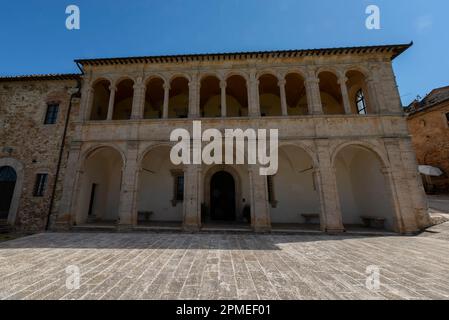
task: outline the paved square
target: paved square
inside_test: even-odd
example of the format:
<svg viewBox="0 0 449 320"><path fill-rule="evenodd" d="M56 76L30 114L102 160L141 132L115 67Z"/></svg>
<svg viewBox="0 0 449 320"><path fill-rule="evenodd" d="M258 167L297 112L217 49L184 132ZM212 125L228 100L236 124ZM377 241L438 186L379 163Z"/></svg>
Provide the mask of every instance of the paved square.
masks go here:
<svg viewBox="0 0 449 320"><path fill-rule="evenodd" d="M32 236L0 244L0 299L449 299L449 238L423 237L361 237L314 235L195 234L174 234L138 233L122 234L68 233L54 234L50 233ZM371 291L366 288L366 268L374 264L380 268L380 291ZM72 275L65 272L70 265L78 267L81 273L79 290L67 290L66 279Z"/></svg>

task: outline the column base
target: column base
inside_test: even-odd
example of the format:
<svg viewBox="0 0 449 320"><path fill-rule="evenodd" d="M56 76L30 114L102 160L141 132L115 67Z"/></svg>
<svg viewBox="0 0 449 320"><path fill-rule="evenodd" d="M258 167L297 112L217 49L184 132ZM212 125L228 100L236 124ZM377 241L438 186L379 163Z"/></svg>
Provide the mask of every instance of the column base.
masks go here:
<svg viewBox="0 0 449 320"><path fill-rule="evenodd" d="M270 227L272 226L254 226L253 228L254 232L259 233L271 233L272 228Z"/></svg>
<svg viewBox="0 0 449 320"><path fill-rule="evenodd" d="M124 232L122 233L132 232L134 228L134 225L130 224L118 224L116 228L117 230L117 232Z"/></svg>
<svg viewBox="0 0 449 320"><path fill-rule="evenodd" d="M341 234L346 232L347 231L343 228L325 228L325 232L328 234L332 235L337 234Z"/></svg>
<svg viewBox="0 0 449 320"><path fill-rule="evenodd" d="M191 233L197 233L201 230L201 226L197 225L190 225L184 224L182 229L183 229L184 232Z"/></svg>

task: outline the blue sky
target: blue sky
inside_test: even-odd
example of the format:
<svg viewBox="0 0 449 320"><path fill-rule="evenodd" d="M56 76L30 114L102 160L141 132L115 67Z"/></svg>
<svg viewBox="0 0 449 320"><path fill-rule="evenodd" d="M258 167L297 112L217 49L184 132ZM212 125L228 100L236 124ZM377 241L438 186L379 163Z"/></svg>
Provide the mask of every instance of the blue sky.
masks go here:
<svg viewBox="0 0 449 320"><path fill-rule="evenodd" d="M407 104L419 94L423 96L433 88L449 85L449 28L446 21L449 14L449 0L317 0L313 1L297 0L152 0L67 0L15 0L2 3L0 14L0 75L78 72L73 59L86 58L143 55L285 49L302 49L322 47L407 43L413 40L415 45L394 63L403 103ZM81 12L81 30L70 31L65 28L65 8L71 4L79 5ZM370 4L378 5L381 10L381 30L366 30L365 25L365 9Z"/></svg>

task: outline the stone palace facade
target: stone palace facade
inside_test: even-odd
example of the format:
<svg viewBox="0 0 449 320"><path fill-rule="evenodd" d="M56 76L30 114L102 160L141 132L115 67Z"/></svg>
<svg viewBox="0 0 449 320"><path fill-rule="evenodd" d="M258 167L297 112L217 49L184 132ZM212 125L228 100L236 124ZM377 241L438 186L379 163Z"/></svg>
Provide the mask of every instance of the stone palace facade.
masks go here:
<svg viewBox="0 0 449 320"><path fill-rule="evenodd" d="M379 46L307 50L75 60L82 71L81 75L36 76L0 79L0 123L1 127L0 180L5 194L2 198L2 218L15 228L26 230L42 230L46 225L56 231L87 226L102 226L122 230L156 227L197 231L208 226L241 226L259 232L289 228L315 228L334 233L369 223L400 233L415 232L429 225L427 205L391 62L411 45ZM279 129L279 170L275 176L260 176L258 165L196 165L174 166L170 160L170 133L179 127L192 131L192 120L201 120L203 129Z"/></svg>

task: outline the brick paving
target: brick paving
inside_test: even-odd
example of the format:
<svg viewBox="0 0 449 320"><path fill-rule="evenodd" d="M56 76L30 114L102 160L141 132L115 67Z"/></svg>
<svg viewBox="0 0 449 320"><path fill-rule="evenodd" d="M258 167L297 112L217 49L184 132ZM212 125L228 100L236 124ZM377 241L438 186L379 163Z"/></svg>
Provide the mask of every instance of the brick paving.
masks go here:
<svg viewBox="0 0 449 320"><path fill-rule="evenodd" d="M96 233L50 233L36 235L7 242L0 243L0 299L247 299L449 299L449 237L435 237L436 233L427 233L417 237L363 237L312 235L201 234L186 234L128 233L118 234ZM380 289L372 291L366 288L366 268L374 264L380 268ZM66 269L70 265L79 267L81 275L79 289L71 290L66 287L67 276ZM449 233L449 228L442 228Z"/></svg>

